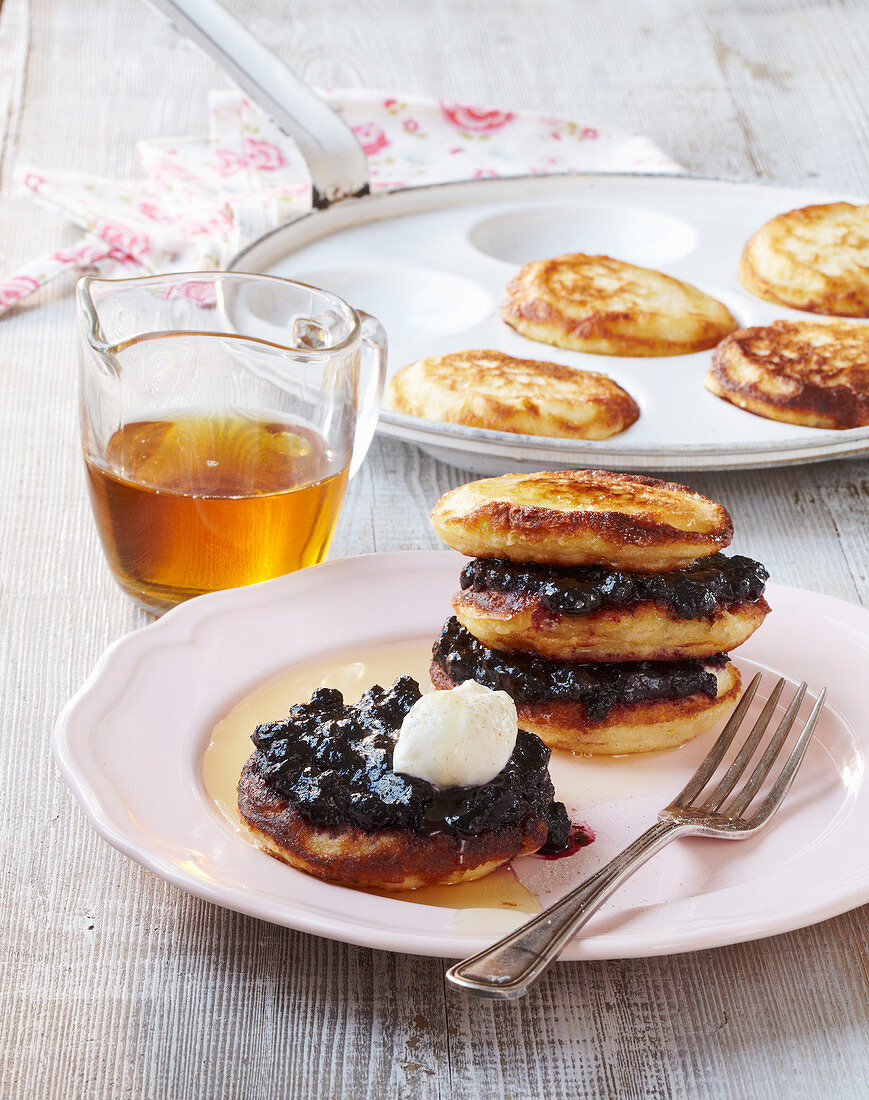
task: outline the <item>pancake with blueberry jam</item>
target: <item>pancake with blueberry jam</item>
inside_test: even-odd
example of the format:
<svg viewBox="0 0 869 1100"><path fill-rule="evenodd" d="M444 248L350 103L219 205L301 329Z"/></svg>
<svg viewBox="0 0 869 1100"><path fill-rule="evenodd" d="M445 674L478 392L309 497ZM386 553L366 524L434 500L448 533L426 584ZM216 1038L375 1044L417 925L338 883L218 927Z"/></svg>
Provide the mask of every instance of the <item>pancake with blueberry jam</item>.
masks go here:
<svg viewBox="0 0 869 1100"><path fill-rule="evenodd" d="M434 648L431 678L437 688L448 689L469 678L512 694L521 726L538 734L551 747L581 753L637 753L675 747L707 730L730 710L738 697L741 679L725 652L747 640L770 610L763 597L767 570L747 557L723 555L734 530L727 509L686 486L637 475L585 470L512 474L471 483L448 492L433 508L432 523L446 543L472 559L461 572L461 589L452 600L456 617L449 620Z"/></svg>
<svg viewBox="0 0 869 1100"><path fill-rule="evenodd" d="M538 735L550 748L583 754L619 754L648 752L677 747L708 729L731 710L739 697L741 676L725 654L695 660L600 663L550 660L530 653L510 653L486 647L451 616L434 646L430 677L436 689L450 689L470 678L494 690L505 690L514 698L521 727Z"/></svg>
<svg viewBox="0 0 869 1100"><path fill-rule="evenodd" d="M433 884L450 884L479 878L518 856L536 852L557 853L568 848L570 826L564 805L554 800L554 789L548 773L549 749L533 734L520 729L506 765L490 781L477 785L440 788L427 780L394 771L393 756L404 719L421 696L417 683L405 675L386 690L375 685L354 705L347 705L339 691L325 688L315 691L308 703L292 706L286 719L258 726L252 738L257 749L244 766L238 786L238 810L259 845L268 853L307 873L345 885L401 891Z"/></svg>
<svg viewBox="0 0 869 1100"><path fill-rule="evenodd" d="M554 660L604 662L706 658L742 645L760 625L770 609L762 595L768 574L763 566L747 557L718 554L666 573L642 574L593 566L579 566L573 569L515 563L502 559L472 559L461 572L461 589L451 601L457 618L479 641L495 649L535 653Z"/></svg>

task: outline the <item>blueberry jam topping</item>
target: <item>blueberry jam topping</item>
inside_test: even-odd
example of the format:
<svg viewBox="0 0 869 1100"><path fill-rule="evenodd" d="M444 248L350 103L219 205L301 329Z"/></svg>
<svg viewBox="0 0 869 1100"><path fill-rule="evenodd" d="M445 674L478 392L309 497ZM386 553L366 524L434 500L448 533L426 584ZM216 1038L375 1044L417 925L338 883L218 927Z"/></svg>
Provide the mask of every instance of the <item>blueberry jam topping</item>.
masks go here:
<svg viewBox="0 0 869 1100"><path fill-rule="evenodd" d="M517 704L557 701L581 704L590 720L603 720L615 706L667 698L680 699L700 693L714 699L717 694L717 680L710 667L723 667L730 658L723 654L699 660L622 662L618 663L585 663L549 660L532 654L502 652L486 647L465 629L455 617L450 617L433 647L433 659L455 685L472 678L488 688L506 690Z"/></svg>
<svg viewBox="0 0 869 1100"><path fill-rule="evenodd" d="M719 607L746 602L755 602L762 596L768 572L763 565L743 556L727 556L717 553L682 569L659 574L638 574L592 566L561 568L535 564L521 564L499 559L474 559L467 563L461 573L462 590L528 593L538 595L544 607L553 612L573 616L585 615L606 608L623 608L640 602L653 601L664 605L678 618L690 620L712 616Z"/></svg>
<svg viewBox="0 0 869 1100"><path fill-rule="evenodd" d="M473 836L485 829L520 826L530 817L546 819L549 829L545 850L559 851L569 843L569 823L564 805L553 801L554 789L548 773L550 751L539 738L520 729L512 756L501 773L486 785L440 789L425 780L392 771L393 753L403 718L421 695L417 682L405 675L386 690L375 684L355 705L345 705L341 691L325 688L314 691L309 703L292 706L286 720L258 725L251 739L265 759L262 774L268 786L291 803L296 810L317 825L354 826L366 831L397 828L420 834L437 830Z"/></svg>

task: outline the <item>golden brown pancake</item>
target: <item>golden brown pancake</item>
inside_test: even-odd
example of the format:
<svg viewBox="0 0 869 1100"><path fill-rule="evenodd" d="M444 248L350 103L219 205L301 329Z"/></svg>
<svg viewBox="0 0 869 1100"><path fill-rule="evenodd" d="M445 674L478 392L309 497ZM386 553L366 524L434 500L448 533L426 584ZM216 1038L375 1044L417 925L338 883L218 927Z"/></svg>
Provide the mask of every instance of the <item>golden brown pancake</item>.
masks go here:
<svg viewBox="0 0 869 1100"><path fill-rule="evenodd" d="M436 532L449 546L471 557L486 557L566 566L597 565L643 573L665 572L710 555L728 545L733 534L729 513L720 505L682 485L631 474L586 470L511 474L473 482L448 492L437 502L430 517Z"/></svg>
<svg viewBox="0 0 869 1100"><path fill-rule="evenodd" d="M754 295L777 304L812 312L851 317L869 317L869 206L839 202L807 206L774 217L757 231L745 245L740 261L739 273L742 284Z"/></svg>
<svg viewBox="0 0 869 1100"><path fill-rule="evenodd" d="M238 788L238 808L257 844L273 856L298 869L326 880L350 886L404 891L435 884L453 884L482 877L517 856L534 853L547 841L547 823L541 818L526 819L521 826L503 827L460 838L442 831L419 836L408 829L384 829L368 832L355 827L316 825L301 815L288 801L266 785L262 773L264 757L256 752L244 766Z"/></svg>
<svg viewBox="0 0 869 1100"><path fill-rule="evenodd" d="M401 369L388 384L387 405L396 411L433 420L507 432L560 438L605 439L624 431L639 417L639 408L629 394L605 374L579 370L551 362L515 358L495 350L467 350L424 358Z"/></svg>
<svg viewBox="0 0 869 1100"><path fill-rule="evenodd" d="M535 653L552 660L592 662L617 662L647 660L678 660L708 657L731 650L746 641L762 623L770 608L764 599L718 607L711 617L690 619L680 618L663 604L649 601L637 603L624 608L605 608L580 616L559 614L545 607L537 594L514 591L506 592L465 590L453 596L452 605L459 622L482 643L493 649Z"/></svg>
<svg viewBox="0 0 869 1100"><path fill-rule="evenodd" d="M869 425L869 325L851 322L789 321L780 320L769 325L738 330L729 336L716 348L704 384L714 394L749 412L771 419L818 428L845 429Z"/></svg>
<svg viewBox="0 0 869 1100"><path fill-rule="evenodd" d="M421 696L417 682L403 675L387 690L375 684L354 704L346 704L339 690L316 688L308 703L296 703L285 718L258 725L251 736L256 749L243 768L238 787L238 811L259 845L272 855L307 873L346 885L406 890L433 884L451 884L480 877L518 855L528 854L547 844L559 850L568 837L569 824L564 806L556 801L548 770L549 752L539 739L519 729L509 760L490 784L440 789L425 780L393 771L394 751L404 719Z"/></svg>
<svg viewBox="0 0 869 1100"><path fill-rule="evenodd" d="M614 356L672 356L713 348L723 336L738 326L725 305L689 284L656 271L605 256L570 254L526 264L508 285L501 311L502 320L529 338L568 349Z"/></svg>
<svg viewBox="0 0 869 1100"><path fill-rule="evenodd" d="M520 727L537 734L549 747L579 754L609 755L650 752L676 747L701 734L726 717L738 699L741 682L740 673L731 663L721 667L710 668L718 682L718 695L713 700L701 692L681 699L658 699L614 707L604 719L589 719L586 709L582 704L557 701L527 703L516 701ZM440 665L432 664L431 680L436 688L443 689L456 686Z"/></svg>

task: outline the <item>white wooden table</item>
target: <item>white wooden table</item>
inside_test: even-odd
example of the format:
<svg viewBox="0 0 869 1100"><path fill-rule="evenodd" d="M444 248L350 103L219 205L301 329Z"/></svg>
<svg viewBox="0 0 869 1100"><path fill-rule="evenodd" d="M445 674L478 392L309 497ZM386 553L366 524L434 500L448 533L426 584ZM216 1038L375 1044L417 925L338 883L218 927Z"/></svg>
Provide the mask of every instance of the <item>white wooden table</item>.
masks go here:
<svg viewBox="0 0 869 1100"><path fill-rule="evenodd" d="M515 1005L474 1002L444 991L442 962L373 952L274 927L213 907L172 888L110 849L91 831L55 770L48 743L52 721L108 643L145 621L112 585L88 513L77 441L73 299L69 281L45 291L0 321L0 563L4 625L0 909L0 1094L4 1097L645 1097L866 1096L869 1092L867 908L801 931L752 944L670 958L558 966L529 998ZM710 0L654 0L620 6L583 0L294 0L231 0L228 6L312 84L369 86L540 110L643 130L694 173L809 183L845 193L867 193L869 15L862 0L762 0L734 5ZM16 196L12 174L16 162L136 175L135 139L203 130L205 93L223 78L139 0L3 0L0 10L0 268L8 270L73 233ZM865 603L869 594L869 462L853 461L787 470L692 476L691 484L728 504L738 532L736 546L767 562L776 580ZM434 499L469 476L395 443L378 442L348 496L333 555L437 545L425 518Z"/></svg>

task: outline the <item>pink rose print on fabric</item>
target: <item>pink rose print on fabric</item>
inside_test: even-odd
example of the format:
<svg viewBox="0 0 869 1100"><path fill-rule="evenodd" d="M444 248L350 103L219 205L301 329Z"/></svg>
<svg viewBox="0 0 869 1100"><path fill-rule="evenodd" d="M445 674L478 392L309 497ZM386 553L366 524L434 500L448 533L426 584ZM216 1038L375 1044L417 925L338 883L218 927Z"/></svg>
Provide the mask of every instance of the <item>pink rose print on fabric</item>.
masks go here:
<svg viewBox="0 0 869 1100"><path fill-rule="evenodd" d="M176 220L155 203L147 202L140 202L138 205L139 212L146 217L153 221L171 224Z"/></svg>
<svg viewBox="0 0 869 1100"><path fill-rule="evenodd" d="M105 245L98 245L91 242L87 242L74 248L57 250L51 254L51 259L61 264L80 266L88 266L107 258L111 258L123 261L130 258L126 254Z"/></svg>
<svg viewBox="0 0 869 1100"><path fill-rule="evenodd" d="M403 128L406 132L413 133L417 132L419 129L419 125L418 121L412 118L406 118L402 124Z"/></svg>
<svg viewBox="0 0 869 1100"><path fill-rule="evenodd" d="M587 127L582 130L580 135L582 139L593 140L599 138L599 133L596 129Z"/></svg>
<svg viewBox="0 0 869 1100"><path fill-rule="evenodd" d="M28 172L23 176L23 185L34 192L39 192L45 181L44 177L36 173Z"/></svg>
<svg viewBox="0 0 869 1100"><path fill-rule="evenodd" d="M449 104L441 102L441 109L446 119L458 128L464 131L477 132L487 132L500 129L513 120L515 116L512 112L497 110L487 110L483 108L460 104Z"/></svg>
<svg viewBox="0 0 869 1100"><path fill-rule="evenodd" d="M258 170L267 171L277 170L285 165L285 159L280 149L276 144L260 139L248 138L244 140L245 155L248 167Z"/></svg>
<svg viewBox="0 0 869 1100"><path fill-rule="evenodd" d="M222 177L227 177L243 169L245 165L245 161L239 154L234 151L223 149L217 149L215 152L215 169L218 175Z"/></svg>
<svg viewBox="0 0 869 1100"><path fill-rule="evenodd" d="M28 276L18 275L0 283L0 308L7 308L38 288L40 284L37 280Z"/></svg>
<svg viewBox="0 0 869 1100"><path fill-rule="evenodd" d="M184 222L182 226L185 234L189 236L214 235L226 234L233 229L234 219L230 209L220 212L214 217L203 222L199 221L192 221Z"/></svg>
<svg viewBox="0 0 869 1100"><path fill-rule="evenodd" d="M168 159L158 161L150 167L149 174L155 182L165 184L169 181L176 180L192 181L196 178L194 174L180 164Z"/></svg>
<svg viewBox="0 0 869 1100"><path fill-rule="evenodd" d="M366 156L371 157L387 147L390 143L383 129L372 122L368 122L353 127L353 131L360 143Z"/></svg>
<svg viewBox="0 0 869 1100"><path fill-rule="evenodd" d="M137 232L125 226L103 219L97 219L94 224L94 231L97 235L114 249L135 260L140 260L151 251L151 243L147 234Z"/></svg>

